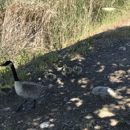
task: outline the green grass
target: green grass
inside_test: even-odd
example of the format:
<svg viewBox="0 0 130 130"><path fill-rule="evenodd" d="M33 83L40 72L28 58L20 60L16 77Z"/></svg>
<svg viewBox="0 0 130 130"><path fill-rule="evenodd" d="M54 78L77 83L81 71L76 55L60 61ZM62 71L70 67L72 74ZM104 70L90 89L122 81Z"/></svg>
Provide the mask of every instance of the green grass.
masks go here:
<svg viewBox="0 0 130 130"><path fill-rule="evenodd" d="M123 126L127 125L127 123L125 119L124 118L120 118L120 119L116 126L120 127Z"/></svg>
<svg viewBox="0 0 130 130"><path fill-rule="evenodd" d="M13 78L11 78L10 68L8 67L4 67L2 68L1 66L0 71L0 79L1 83L0 81L0 87L10 87L8 88L12 87L13 83ZM6 74L7 74L7 75L6 76Z"/></svg>

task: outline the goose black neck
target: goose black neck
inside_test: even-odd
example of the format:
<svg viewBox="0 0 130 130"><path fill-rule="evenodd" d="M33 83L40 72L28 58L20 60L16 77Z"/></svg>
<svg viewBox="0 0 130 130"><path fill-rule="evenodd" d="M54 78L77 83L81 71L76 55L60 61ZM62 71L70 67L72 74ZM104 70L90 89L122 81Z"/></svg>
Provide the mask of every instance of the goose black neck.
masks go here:
<svg viewBox="0 0 130 130"><path fill-rule="evenodd" d="M13 64L12 63L11 67L13 74L15 82L16 81L20 81L17 75L16 69L15 68Z"/></svg>

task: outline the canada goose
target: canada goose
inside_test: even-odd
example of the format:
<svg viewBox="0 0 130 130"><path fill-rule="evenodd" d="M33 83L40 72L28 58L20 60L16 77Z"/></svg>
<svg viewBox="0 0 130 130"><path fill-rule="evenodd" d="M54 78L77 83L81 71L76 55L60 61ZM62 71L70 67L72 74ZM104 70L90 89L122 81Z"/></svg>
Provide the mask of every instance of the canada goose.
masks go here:
<svg viewBox="0 0 130 130"><path fill-rule="evenodd" d="M30 108L34 108L36 103L36 99L38 99L41 95L41 93L42 95L44 91L45 93L46 87L33 82L21 82L17 75L17 74L16 70L12 61L6 61L6 62L0 65L1 66L10 66L10 67L12 70L15 82L14 84L15 90L17 95L21 97L26 99L25 102L20 105L16 111L18 111L22 108L23 104L25 104L27 101L27 99L32 99L33 101L33 106Z"/></svg>
<svg viewBox="0 0 130 130"><path fill-rule="evenodd" d="M52 81L56 80L56 75L52 73L45 72L45 76L44 76L47 80Z"/></svg>
<svg viewBox="0 0 130 130"><path fill-rule="evenodd" d="M64 76L68 76L68 75L72 74L72 68L67 66L68 65L63 65L63 69L62 72Z"/></svg>
<svg viewBox="0 0 130 130"><path fill-rule="evenodd" d="M82 68L78 66L74 66L73 68L73 72L78 75L82 72Z"/></svg>

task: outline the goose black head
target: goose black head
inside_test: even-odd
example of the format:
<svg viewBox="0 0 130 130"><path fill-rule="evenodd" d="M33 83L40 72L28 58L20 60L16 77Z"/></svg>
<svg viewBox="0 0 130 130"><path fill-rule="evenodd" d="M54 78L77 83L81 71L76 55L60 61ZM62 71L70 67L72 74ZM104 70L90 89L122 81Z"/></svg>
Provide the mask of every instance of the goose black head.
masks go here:
<svg viewBox="0 0 130 130"><path fill-rule="evenodd" d="M0 65L1 66L11 66L13 64L12 61L6 61L6 62Z"/></svg>

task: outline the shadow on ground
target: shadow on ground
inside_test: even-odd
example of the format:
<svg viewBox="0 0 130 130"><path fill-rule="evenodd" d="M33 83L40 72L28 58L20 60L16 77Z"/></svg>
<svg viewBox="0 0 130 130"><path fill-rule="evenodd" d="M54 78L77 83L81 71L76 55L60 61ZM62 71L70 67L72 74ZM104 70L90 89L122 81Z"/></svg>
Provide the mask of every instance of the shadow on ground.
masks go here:
<svg viewBox="0 0 130 130"><path fill-rule="evenodd" d="M32 110L27 110L25 105L23 111L16 113L14 111L19 103L24 100L20 98L13 92L8 95L9 96L1 95L0 104L0 130L7 130L40 130L42 129L38 126L42 123L47 121L51 123L50 124L49 130L103 130L107 129L118 130L126 130L130 129L130 101L129 97L130 91L130 62L129 64L130 58L130 39L126 38L122 39L118 38L108 38L108 32L110 35L110 31L98 35L95 35L92 39L94 45L95 51L87 52L83 55L77 54L77 58L72 61L67 61L66 64L72 68L75 64L83 68L82 74L78 75L65 77L60 69L55 69L54 70L52 66L53 73L57 75L57 81L51 82L45 80L42 70L38 75L28 75L27 77L33 81L38 82L42 84L47 86L51 90L49 94L41 99L38 100L36 108ZM123 98L119 99L109 98L111 99L104 100L97 96L92 95L90 87L93 86L108 86L122 93ZM52 55L56 53L64 58L64 55L72 49L76 45L74 45L57 52L51 52ZM42 55L36 59L29 62L32 63L25 65L25 69L26 67L30 68L27 73L36 68L32 64L37 60L42 60ZM80 41L84 47L84 42L88 39L84 39L86 40ZM125 27L121 29L127 29L130 27ZM24 68L22 66L19 70Z"/></svg>

